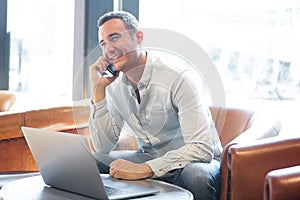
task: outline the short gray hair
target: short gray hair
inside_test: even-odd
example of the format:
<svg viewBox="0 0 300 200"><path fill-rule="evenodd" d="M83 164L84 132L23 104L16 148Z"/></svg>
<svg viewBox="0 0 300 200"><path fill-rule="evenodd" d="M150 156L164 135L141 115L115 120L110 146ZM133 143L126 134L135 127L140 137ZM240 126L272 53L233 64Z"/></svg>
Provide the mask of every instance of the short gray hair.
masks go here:
<svg viewBox="0 0 300 200"><path fill-rule="evenodd" d="M120 19L124 22L125 26L126 29L131 32L131 31L136 32L139 30L139 23L138 21L131 13L123 11L116 11L114 12L109 12L105 14L98 19L97 26L99 27L105 23L106 22L112 19Z"/></svg>

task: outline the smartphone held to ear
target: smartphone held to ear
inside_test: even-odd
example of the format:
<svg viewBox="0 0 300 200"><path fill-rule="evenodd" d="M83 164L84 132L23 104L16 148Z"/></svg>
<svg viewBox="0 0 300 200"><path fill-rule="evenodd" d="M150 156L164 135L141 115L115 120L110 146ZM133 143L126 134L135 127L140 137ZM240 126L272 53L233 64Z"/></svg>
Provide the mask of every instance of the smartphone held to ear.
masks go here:
<svg viewBox="0 0 300 200"><path fill-rule="evenodd" d="M114 77L117 73L118 72L114 69L113 65L109 64L106 68L106 69L103 73L99 72L99 75L102 77L110 78Z"/></svg>

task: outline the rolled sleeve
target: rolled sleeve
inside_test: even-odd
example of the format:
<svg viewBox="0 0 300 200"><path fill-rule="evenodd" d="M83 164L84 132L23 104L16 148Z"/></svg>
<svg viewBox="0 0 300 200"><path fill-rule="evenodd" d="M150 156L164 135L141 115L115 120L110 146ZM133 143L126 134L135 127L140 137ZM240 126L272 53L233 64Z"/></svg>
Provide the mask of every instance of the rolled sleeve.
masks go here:
<svg viewBox="0 0 300 200"><path fill-rule="evenodd" d="M159 177L160 177L164 175L168 172L175 169L179 169L184 167L190 163L191 162L186 161L172 162L171 163L166 160L165 159L164 157L160 157L146 162L146 163L152 170L154 174L154 177L152 178Z"/></svg>
<svg viewBox="0 0 300 200"><path fill-rule="evenodd" d="M113 150L118 140L120 132L119 128L118 128L113 119L109 114L107 103L105 99L101 101L94 104L92 102L89 104L90 108L90 117L89 122L90 134L93 145L96 151L97 152L108 153L112 150Z"/></svg>

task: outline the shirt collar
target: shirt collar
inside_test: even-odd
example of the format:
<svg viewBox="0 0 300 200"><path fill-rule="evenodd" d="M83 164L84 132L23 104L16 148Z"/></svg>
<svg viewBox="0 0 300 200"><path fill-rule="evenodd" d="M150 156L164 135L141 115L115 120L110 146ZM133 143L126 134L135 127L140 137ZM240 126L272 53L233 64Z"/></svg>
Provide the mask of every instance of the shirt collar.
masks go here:
<svg viewBox="0 0 300 200"><path fill-rule="evenodd" d="M152 59L147 52L147 57L145 65L145 68L140 81L139 82L137 86L139 90L141 90L146 87L147 87L150 81L152 73ZM124 84L133 86L132 82L129 80L127 76L123 75L122 78L122 80Z"/></svg>

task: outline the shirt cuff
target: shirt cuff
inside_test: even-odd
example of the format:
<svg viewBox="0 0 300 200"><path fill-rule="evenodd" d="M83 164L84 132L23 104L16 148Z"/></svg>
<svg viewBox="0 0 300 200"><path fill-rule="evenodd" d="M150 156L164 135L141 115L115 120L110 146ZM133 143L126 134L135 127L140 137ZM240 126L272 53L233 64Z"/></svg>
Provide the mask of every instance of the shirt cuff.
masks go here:
<svg viewBox="0 0 300 200"><path fill-rule="evenodd" d="M157 159L150 160L146 162L152 170L154 174L153 178L160 177L164 175L168 172L175 169L179 169L184 167L188 164L191 163L186 161L172 162L173 163L168 162L167 163L163 156L159 158L155 158Z"/></svg>
<svg viewBox="0 0 300 200"><path fill-rule="evenodd" d="M104 99L96 103L93 103L91 99L89 102L90 112L91 117L94 119L102 116L108 112L107 106L106 99Z"/></svg>

